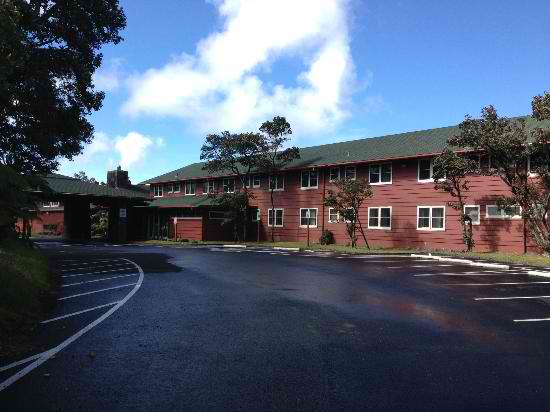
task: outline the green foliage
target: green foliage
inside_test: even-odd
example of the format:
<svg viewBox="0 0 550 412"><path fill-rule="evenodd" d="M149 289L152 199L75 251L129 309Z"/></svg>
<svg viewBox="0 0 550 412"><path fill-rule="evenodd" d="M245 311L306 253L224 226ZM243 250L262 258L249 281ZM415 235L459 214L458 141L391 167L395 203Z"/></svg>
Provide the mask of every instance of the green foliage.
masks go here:
<svg viewBox="0 0 550 412"><path fill-rule="evenodd" d="M360 209L365 200L373 196L373 191L367 179L361 178L354 180L344 178L334 182L338 191L329 190L328 195L325 199L325 205L334 208L339 215L346 223L346 231L350 239L352 248L357 246L357 227L361 231L367 247L369 246L360 221L359 214Z"/></svg>
<svg viewBox="0 0 550 412"><path fill-rule="evenodd" d="M57 169L60 157L71 159L81 152L84 143L92 142L93 128L87 117L101 107L104 93L95 91L92 76L102 62L101 47L109 43L118 43L121 39L119 33L125 26L125 18L117 0L53 0L49 1L3 0L0 4L0 163L9 166L17 172L29 174L45 174Z"/></svg>
<svg viewBox="0 0 550 412"><path fill-rule="evenodd" d="M435 189L449 193L456 201L447 202L449 206L459 212L459 218L463 233L463 241L468 252L472 250L475 244L471 226L467 224L468 219L464 212L466 196L469 189L469 183L468 176L474 173L479 173L479 162L468 157L468 155L460 155L449 149L447 149L434 159L433 168L433 177L435 184Z"/></svg>
<svg viewBox="0 0 550 412"><path fill-rule="evenodd" d="M335 240L334 235L331 231L327 230L324 230L321 235L319 239L319 243L322 245L330 245L335 243Z"/></svg>
<svg viewBox="0 0 550 412"><path fill-rule="evenodd" d="M96 205L92 205L90 210L91 228L91 236L95 238L106 238L108 233L108 209L104 207ZM80 171L72 176L87 183L100 184L96 179L92 177L88 177L84 171Z"/></svg>
<svg viewBox="0 0 550 412"><path fill-rule="evenodd" d="M249 194L244 191L237 190L233 193L225 193L218 195L208 195L213 198L214 204L226 211L224 220L222 221L222 225L231 224L233 225L233 236L236 241L245 241L245 238L247 226L247 215Z"/></svg>
<svg viewBox="0 0 550 412"><path fill-rule="evenodd" d="M259 156L259 160L258 169L262 172L269 176L275 175L279 173L290 163L294 160L300 158L299 147L290 147L285 149L284 147L289 140L292 133L291 127L284 117L277 116L271 121L266 121L261 125L260 130L263 139ZM272 211L275 209L274 187L270 186L270 199ZM274 242L274 225L271 228L271 241Z"/></svg>
<svg viewBox="0 0 550 412"><path fill-rule="evenodd" d="M549 130L541 124L533 129L527 129L525 119L511 119L498 116L494 107L488 106L482 110L481 119L473 119L468 115L460 125L460 134L449 140L450 144L456 147L487 153L491 162L491 167L481 171L485 174L497 176L510 188L511 195L500 198L498 204L506 208L519 205L522 209L522 216L533 238L539 247L550 254L550 227L547 218L550 207L550 167ZM546 94L535 97L532 102L534 119L546 120L550 112L550 96ZM531 175L528 165L531 165L531 172L536 172L536 175Z"/></svg>

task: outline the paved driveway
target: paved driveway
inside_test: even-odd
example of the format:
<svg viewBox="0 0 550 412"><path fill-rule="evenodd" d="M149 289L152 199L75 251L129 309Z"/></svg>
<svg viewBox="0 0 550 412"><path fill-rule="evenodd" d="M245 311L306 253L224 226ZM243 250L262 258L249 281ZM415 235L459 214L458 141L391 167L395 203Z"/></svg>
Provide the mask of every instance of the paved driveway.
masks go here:
<svg viewBox="0 0 550 412"><path fill-rule="evenodd" d="M545 410L549 400L550 362L548 355L550 332L550 316L548 279L529 277L524 269L488 270L406 257L382 256L357 256L252 249L140 247L136 246L80 246L49 243L44 245L54 267L63 277L59 306L40 327L39 334L46 351L16 364L7 359L0 368L0 411L41 410L139 411L190 410L512 410Z"/></svg>

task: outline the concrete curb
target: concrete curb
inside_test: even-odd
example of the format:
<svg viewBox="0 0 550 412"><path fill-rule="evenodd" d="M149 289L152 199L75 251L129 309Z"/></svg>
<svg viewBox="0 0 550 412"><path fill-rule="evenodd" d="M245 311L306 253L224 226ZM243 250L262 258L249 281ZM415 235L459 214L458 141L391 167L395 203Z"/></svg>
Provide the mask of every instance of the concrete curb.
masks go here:
<svg viewBox="0 0 550 412"><path fill-rule="evenodd" d="M550 272L540 271L534 270L532 271L528 271L528 275L543 277L550 278Z"/></svg>
<svg viewBox="0 0 550 412"><path fill-rule="evenodd" d="M509 265L494 263L475 261L465 259L444 257L442 256L427 255L415 254L411 254L411 257L436 260L439 261L474 266L479 267L494 268L507 270L511 269Z"/></svg>
<svg viewBox="0 0 550 412"><path fill-rule="evenodd" d="M271 249L275 250L284 251L298 251L302 250L298 247L274 247Z"/></svg>

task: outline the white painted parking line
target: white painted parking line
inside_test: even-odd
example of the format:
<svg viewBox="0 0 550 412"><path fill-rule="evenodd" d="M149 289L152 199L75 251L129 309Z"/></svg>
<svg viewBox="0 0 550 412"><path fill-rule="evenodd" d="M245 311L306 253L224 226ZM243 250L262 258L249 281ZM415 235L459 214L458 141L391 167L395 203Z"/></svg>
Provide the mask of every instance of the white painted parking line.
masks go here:
<svg viewBox="0 0 550 412"><path fill-rule="evenodd" d="M548 295L543 295L541 296L530 296L502 297L498 297L478 298L473 299L477 301L496 300L506 300L527 299L537 299L550 298L550 296Z"/></svg>
<svg viewBox="0 0 550 412"><path fill-rule="evenodd" d="M63 278L70 278L84 276L89 275L93 275L98 274L115 272L123 270L129 270L132 268L128 267L130 268L120 268L108 270L89 272L76 274L64 275L60 276Z"/></svg>
<svg viewBox="0 0 550 412"><path fill-rule="evenodd" d="M134 286L137 284L135 283L131 283L133 284L129 284L121 285L113 287L101 289L88 292L81 293L64 297L58 298L58 301L60 301L74 298L88 295L103 292L127 287Z"/></svg>
<svg viewBox="0 0 550 412"><path fill-rule="evenodd" d="M535 322L550 321L550 318L534 318L532 319L524 319L514 320L514 322Z"/></svg>
<svg viewBox="0 0 550 412"><path fill-rule="evenodd" d="M67 287L80 285L85 284L93 283L111 280L116 279L129 277L134 276L138 276L137 272L132 274L127 274L118 276L103 278L86 281L79 282L75 283L65 284L61 285L61 287Z"/></svg>
<svg viewBox="0 0 550 412"><path fill-rule="evenodd" d="M405 267L402 266L389 266L386 268L391 269L400 269Z"/></svg>
<svg viewBox="0 0 550 412"><path fill-rule="evenodd" d="M43 353L39 353L39 354L34 355L24 359L9 364L2 367L0 367L0 372L4 372L5 371L13 368L30 362L39 358Z"/></svg>
<svg viewBox="0 0 550 412"><path fill-rule="evenodd" d="M124 263L107 264L91 267L77 267L73 268L61 269L60 272L65 272L78 270L93 269L109 267L122 266L127 266L130 264L122 262Z"/></svg>
<svg viewBox="0 0 550 412"><path fill-rule="evenodd" d="M534 282L512 282L490 283L471 283L453 284L451 283L447 285L454 286L489 286L510 285L518 285L539 284L550 284L550 281L536 281Z"/></svg>
<svg viewBox="0 0 550 412"><path fill-rule="evenodd" d="M64 319L78 315L92 311L111 306L118 304L121 301L116 301L114 302L98 306L72 313L64 315L54 318L46 320L41 322L41 324L45 324L56 321Z"/></svg>
<svg viewBox="0 0 550 412"><path fill-rule="evenodd" d="M109 317L121 307L134 295L141 286L144 277L144 273L140 266L129 260L129 262L133 263L140 273L140 277L137 283L133 284L134 288L118 303L97 319L55 347L42 353L36 360L12 376L0 383L0 392L1 392L51 358L92 329Z"/></svg>
<svg viewBox="0 0 550 412"><path fill-rule="evenodd" d="M101 259L103 260L87 261L79 261L71 260L71 262L75 262L76 263L62 264L60 265L63 267L72 266L84 264L85 265L91 265L99 263L104 263L108 262L111 263L115 263L120 261L120 259Z"/></svg>
<svg viewBox="0 0 550 412"><path fill-rule="evenodd" d="M416 277L420 277L439 276L517 276L519 275L518 274L508 273L429 273L425 274L416 274L412 276ZM524 276L521 274L520 276Z"/></svg>

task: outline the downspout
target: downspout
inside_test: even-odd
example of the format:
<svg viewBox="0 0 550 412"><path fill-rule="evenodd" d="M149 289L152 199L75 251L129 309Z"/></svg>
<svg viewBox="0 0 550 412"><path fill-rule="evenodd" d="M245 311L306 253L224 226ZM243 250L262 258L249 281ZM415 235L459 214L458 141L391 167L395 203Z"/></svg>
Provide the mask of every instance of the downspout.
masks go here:
<svg viewBox="0 0 550 412"><path fill-rule="evenodd" d="M325 169L322 169L323 177L323 185L322 204L322 234L325 230L325 204L326 184L326 176Z"/></svg>

